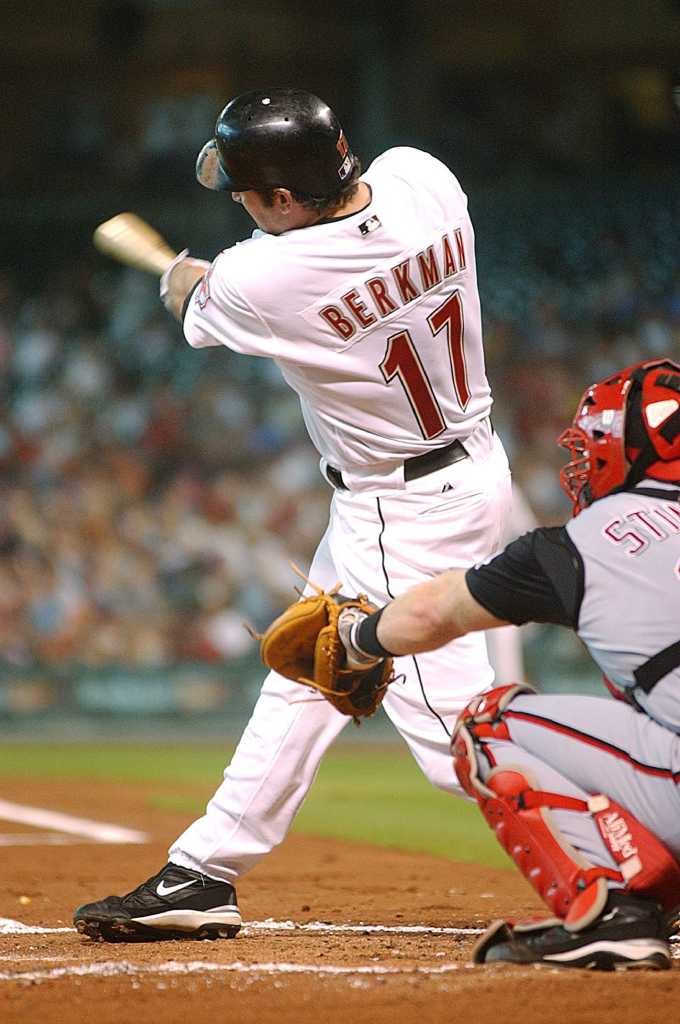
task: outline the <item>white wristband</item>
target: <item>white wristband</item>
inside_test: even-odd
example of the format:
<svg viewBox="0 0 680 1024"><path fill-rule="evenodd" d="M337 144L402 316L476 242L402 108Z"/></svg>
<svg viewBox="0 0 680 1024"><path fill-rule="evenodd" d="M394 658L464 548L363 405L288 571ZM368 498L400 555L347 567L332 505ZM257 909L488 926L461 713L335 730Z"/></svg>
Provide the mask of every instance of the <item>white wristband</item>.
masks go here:
<svg viewBox="0 0 680 1024"><path fill-rule="evenodd" d="M175 267L187 257L189 252L188 248L185 248L176 256L166 269L160 279L160 298L163 303L164 301L169 289L169 283L170 277Z"/></svg>
<svg viewBox="0 0 680 1024"><path fill-rule="evenodd" d="M352 669L367 669L379 663L382 659L367 654L356 644L356 637L357 631L362 621L369 615L357 608L351 607L341 610L338 620L338 632L346 652L348 667Z"/></svg>

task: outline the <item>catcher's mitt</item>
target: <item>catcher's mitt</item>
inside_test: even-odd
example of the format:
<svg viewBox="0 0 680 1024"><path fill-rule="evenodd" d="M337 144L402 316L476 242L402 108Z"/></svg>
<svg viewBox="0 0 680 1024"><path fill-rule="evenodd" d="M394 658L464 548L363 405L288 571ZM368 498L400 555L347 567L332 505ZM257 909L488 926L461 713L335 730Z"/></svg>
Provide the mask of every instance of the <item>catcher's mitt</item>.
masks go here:
<svg viewBox="0 0 680 1024"><path fill-rule="evenodd" d="M387 658L364 668L348 667L346 653L338 632L338 618L344 609L356 609L366 615L376 611L364 594L350 599L338 594L337 589L327 592L315 587L316 593L300 599L286 609L259 638L262 659L268 667L293 680L316 689L340 712L356 719L372 715L380 705L387 687L394 677L392 659Z"/></svg>

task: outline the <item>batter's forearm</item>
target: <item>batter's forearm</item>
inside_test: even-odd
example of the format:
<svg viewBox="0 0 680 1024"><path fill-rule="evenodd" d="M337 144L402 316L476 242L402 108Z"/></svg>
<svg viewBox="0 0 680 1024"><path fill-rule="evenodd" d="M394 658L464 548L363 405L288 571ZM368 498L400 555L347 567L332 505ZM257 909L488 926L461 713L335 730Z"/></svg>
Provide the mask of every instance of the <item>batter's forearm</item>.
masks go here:
<svg viewBox="0 0 680 1024"><path fill-rule="evenodd" d="M171 277L168 297L165 303L166 307L177 320L181 320L181 313L186 299L196 284L205 274L205 268L188 265L191 261L185 261L176 267Z"/></svg>
<svg viewBox="0 0 680 1024"><path fill-rule="evenodd" d="M186 255L187 250L183 250L161 278L160 287L160 294L161 300L166 308L177 320L181 320L181 316L185 301L200 279L204 277L210 265L207 261L191 258Z"/></svg>

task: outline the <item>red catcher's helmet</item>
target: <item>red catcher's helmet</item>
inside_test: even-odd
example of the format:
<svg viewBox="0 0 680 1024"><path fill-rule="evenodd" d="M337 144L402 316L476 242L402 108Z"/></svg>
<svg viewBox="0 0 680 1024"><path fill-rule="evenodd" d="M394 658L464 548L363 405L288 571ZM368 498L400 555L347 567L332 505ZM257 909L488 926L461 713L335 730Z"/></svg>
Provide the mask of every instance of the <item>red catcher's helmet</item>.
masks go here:
<svg viewBox="0 0 680 1024"><path fill-rule="evenodd" d="M557 443L569 450L572 460L562 468L560 485L572 501L574 515L598 499L623 486L632 486L646 476L662 481L680 482L680 365L670 360L654 360L633 365L589 387L581 398L572 425L560 435Z"/></svg>

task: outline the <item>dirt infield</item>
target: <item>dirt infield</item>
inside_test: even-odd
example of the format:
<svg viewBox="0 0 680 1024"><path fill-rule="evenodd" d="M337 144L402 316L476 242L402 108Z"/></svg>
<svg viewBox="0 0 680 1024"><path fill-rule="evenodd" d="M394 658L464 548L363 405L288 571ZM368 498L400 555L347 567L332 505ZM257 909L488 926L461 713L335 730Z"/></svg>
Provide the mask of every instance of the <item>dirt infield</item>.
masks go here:
<svg viewBox="0 0 680 1024"><path fill-rule="evenodd" d="M70 929L75 904L129 889L163 865L167 844L187 822L184 816L149 808L147 786L12 781L3 785L3 799L148 831L150 842L143 845L107 845L60 833L0 820L3 877L0 896L0 1019L4 1022L94 1022L161 1021L165 1024L226 1020L249 1024L313 1021L323 1024L405 1024L473 1019L474 1024L520 1024L561 1018L581 1024L641 1024L664 1020L680 995L680 971L652 974L602 975L532 968L472 968L466 961L476 932L495 917L533 914L540 908L521 878L513 873L362 845L294 836L239 885L239 900L247 925L234 941L110 945L89 942Z"/></svg>

